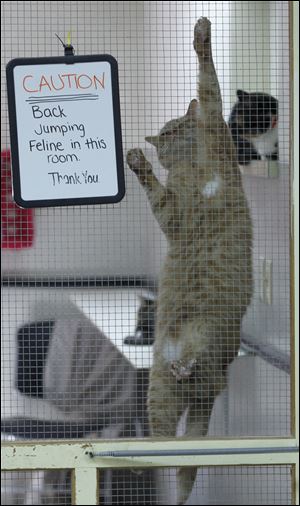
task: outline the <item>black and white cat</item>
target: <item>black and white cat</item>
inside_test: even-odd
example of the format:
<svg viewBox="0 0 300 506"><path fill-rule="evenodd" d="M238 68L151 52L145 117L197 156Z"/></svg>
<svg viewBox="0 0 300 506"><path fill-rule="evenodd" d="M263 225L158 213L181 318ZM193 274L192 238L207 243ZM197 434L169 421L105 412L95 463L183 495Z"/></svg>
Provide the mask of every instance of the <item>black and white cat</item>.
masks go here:
<svg viewBox="0 0 300 506"><path fill-rule="evenodd" d="M157 304L156 300L157 298L157 294L148 292L147 296L140 296L140 306L138 310L137 317L137 321L135 329L134 334L126 337L123 344L132 345L149 345L153 344L155 339L154 335L156 315Z"/></svg>
<svg viewBox="0 0 300 506"><path fill-rule="evenodd" d="M238 154L238 161L240 165L247 165L253 160L278 160L278 100L269 94L263 93L249 93L242 90L237 90L237 94L238 100L232 109L228 123Z"/></svg>

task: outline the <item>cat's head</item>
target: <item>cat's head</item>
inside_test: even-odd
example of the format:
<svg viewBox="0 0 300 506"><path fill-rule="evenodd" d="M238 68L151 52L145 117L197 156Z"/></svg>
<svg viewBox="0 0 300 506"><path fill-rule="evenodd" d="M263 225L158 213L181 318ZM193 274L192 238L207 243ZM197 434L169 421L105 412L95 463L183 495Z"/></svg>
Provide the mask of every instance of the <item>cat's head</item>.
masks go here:
<svg viewBox="0 0 300 506"><path fill-rule="evenodd" d="M250 135L254 136L262 134L276 125L278 114L278 100L266 93L249 93L242 90L237 90L238 101L235 105L233 110L234 120L238 125L245 135Z"/></svg>
<svg viewBox="0 0 300 506"><path fill-rule="evenodd" d="M165 168L169 169L178 163L180 163L193 160L200 148L199 139L199 128L201 127L200 114L200 106L197 100L192 100L185 115L179 118L168 121L160 131L158 135L146 137L145 140L151 144L156 148L159 160Z"/></svg>

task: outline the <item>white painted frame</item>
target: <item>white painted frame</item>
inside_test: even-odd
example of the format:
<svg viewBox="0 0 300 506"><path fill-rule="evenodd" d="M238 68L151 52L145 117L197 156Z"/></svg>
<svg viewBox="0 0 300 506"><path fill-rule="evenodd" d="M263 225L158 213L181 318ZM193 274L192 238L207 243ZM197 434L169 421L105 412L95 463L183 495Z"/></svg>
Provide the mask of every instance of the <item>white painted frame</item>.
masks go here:
<svg viewBox="0 0 300 506"><path fill-rule="evenodd" d="M293 465L293 503L298 505L296 486L298 482L298 455L295 438L261 438L228 440L210 439L193 441L181 439L165 441L141 440L121 440L101 441L97 440L89 442L75 440L63 441L28 442L6 443L2 446L3 469L7 470L74 469L73 492L72 504L81 505L98 505L98 469L115 468L148 468L186 466L230 466L253 465ZM180 462L175 456L103 457L97 457L91 458L90 452L107 452L127 450L133 451L188 450L217 450L227 449L231 447L227 455L198 455L194 456L180 455ZM255 449L258 453L230 454L230 450L236 449L251 450ZM289 449L288 453L282 452L282 447ZM274 449L275 453L267 453L267 449Z"/></svg>
<svg viewBox="0 0 300 506"><path fill-rule="evenodd" d="M299 2L293 0L290 4L291 10L292 90L293 101L292 114L292 166L294 166L292 184L292 241L294 262L292 262L294 268L293 279L294 321L293 364L291 377L292 387L292 437L268 438L210 439L192 441L181 438L169 441L139 440L94 440L90 442L75 440L32 442L2 442L1 457L1 470L73 469L73 493L72 504L83 505L96 505L98 500L98 469L117 468L146 468L190 466L281 465L292 465L292 504L299 504L299 456L298 452L299 434L299 316L297 312L299 305L299 147ZM151 450L208 450L225 449L231 447L226 455L181 455L177 458L173 456L129 457L90 457L89 452ZM230 449L255 449L257 453L230 454ZM275 453L268 453L266 449L274 449ZM282 451L283 448L290 451Z"/></svg>

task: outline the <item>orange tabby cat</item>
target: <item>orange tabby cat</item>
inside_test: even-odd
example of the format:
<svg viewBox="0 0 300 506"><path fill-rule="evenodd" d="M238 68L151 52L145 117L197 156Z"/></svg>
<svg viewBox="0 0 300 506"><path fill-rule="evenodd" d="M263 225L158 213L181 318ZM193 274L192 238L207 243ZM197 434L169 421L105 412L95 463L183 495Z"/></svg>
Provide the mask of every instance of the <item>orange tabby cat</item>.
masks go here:
<svg viewBox="0 0 300 506"><path fill-rule="evenodd" d="M148 401L150 423L153 436L174 437L180 416L188 408L186 424L186 435L195 439L206 435L214 400L226 384L226 368L236 355L240 344L240 330L242 318L250 302L252 291L252 273L251 258L252 226L237 161L236 151L222 113L222 103L218 81L213 62L211 48L210 20L201 17L195 25L194 34L194 46L199 62L198 100L191 101L185 116L168 122L157 135L145 139L156 147L161 165L169 171L166 186L162 185L155 176L150 165L139 148L130 150L127 155L128 166L135 172L146 192L154 214L168 241L168 251L159 281L153 367L151 371ZM178 472L178 504L183 504L190 494L196 474L196 468L180 468Z"/></svg>

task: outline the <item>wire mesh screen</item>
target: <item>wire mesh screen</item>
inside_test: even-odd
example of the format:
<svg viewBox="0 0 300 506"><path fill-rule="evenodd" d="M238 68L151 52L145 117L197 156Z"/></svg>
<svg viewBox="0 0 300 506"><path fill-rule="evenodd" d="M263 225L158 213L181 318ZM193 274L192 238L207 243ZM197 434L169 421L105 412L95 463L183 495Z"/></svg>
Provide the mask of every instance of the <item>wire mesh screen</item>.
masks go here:
<svg viewBox="0 0 300 506"><path fill-rule="evenodd" d="M176 437L290 435L290 330L289 211L290 207L289 64L289 21L288 2L116 1L2 1L2 68L1 116L3 125L1 141L2 213L2 433L23 439L39 438L152 436ZM5 74L5 66L12 58L62 55L62 48L54 33L65 39L69 31L77 54L111 54L118 60L126 185L126 196L119 204L19 210L11 198L11 160Z"/></svg>
<svg viewBox="0 0 300 506"><path fill-rule="evenodd" d="M187 504L208 505L228 504L232 505L249 504L281 504L286 505L293 504L291 491L292 477L292 471L291 466L258 466L203 467L198 469L196 482ZM99 504L128 505L175 504L176 474L176 469L157 470L155 475L151 472L144 470L110 470L102 471L99 476L100 486ZM72 476L69 471L36 471L32 472L3 472L1 480L1 501L3 505L16 504L71 504L71 488ZM164 481L164 487L160 486L162 477Z"/></svg>
<svg viewBox="0 0 300 506"><path fill-rule="evenodd" d="M270 504L292 504L291 484L292 470L290 466L221 466L219 467L208 467L198 468L196 480L191 494L186 504L195 505L207 505ZM157 470L150 483L147 475L140 474L139 478L131 478L139 481L138 493L132 494L132 486L128 485L128 471L118 471L118 484L124 485L125 493L122 499L118 498L117 487L112 488L111 500L108 504L177 504L176 499L176 470L171 468Z"/></svg>
<svg viewBox="0 0 300 506"><path fill-rule="evenodd" d="M71 472L67 471L52 471L40 470L38 471L22 471L1 472L1 503L4 505L25 505L23 504L38 505L48 504L67 505L72 504L71 499Z"/></svg>

